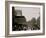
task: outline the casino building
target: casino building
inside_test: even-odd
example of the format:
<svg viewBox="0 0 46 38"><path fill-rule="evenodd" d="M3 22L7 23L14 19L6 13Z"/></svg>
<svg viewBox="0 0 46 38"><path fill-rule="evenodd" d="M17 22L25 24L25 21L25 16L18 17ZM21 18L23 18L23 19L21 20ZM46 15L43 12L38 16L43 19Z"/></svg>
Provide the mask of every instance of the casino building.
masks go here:
<svg viewBox="0 0 46 38"><path fill-rule="evenodd" d="M26 21L26 19L23 15L22 17L22 11L20 10L15 10L14 6L13 8L12 6L12 30L15 31L26 30L27 30L28 27Z"/></svg>

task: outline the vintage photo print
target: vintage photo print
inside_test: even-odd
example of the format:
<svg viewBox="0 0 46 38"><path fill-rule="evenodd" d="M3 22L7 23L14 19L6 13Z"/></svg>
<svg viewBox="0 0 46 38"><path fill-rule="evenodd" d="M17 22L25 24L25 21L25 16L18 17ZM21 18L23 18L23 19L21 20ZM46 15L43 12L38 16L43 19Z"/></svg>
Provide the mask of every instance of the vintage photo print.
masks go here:
<svg viewBox="0 0 46 38"><path fill-rule="evenodd" d="M36 7L14 7L13 5L12 10L12 31L21 31L24 30L22 31L31 30L40 30L40 8Z"/></svg>
<svg viewBox="0 0 46 38"><path fill-rule="evenodd" d="M20 4L10 4L9 10L10 8L9 13L10 17L9 18L9 25L10 23L9 29L10 27L9 32L11 34L18 34L31 33L42 33L43 31L43 13L42 9L43 11L43 6L37 5L32 5Z"/></svg>

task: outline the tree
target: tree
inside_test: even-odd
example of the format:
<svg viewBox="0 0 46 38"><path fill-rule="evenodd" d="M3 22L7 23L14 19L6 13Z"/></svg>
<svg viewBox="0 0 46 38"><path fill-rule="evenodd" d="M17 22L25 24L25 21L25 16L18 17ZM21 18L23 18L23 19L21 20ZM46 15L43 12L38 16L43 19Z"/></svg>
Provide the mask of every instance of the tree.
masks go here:
<svg viewBox="0 0 46 38"><path fill-rule="evenodd" d="M33 18L29 21L28 20L28 24L30 24L30 27L32 30L36 28L36 20L37 19Z"/></svg>
<svg viewBox="0 0 46 38"><path fill-rule="evenodd" d="M32 18L31 23L33 26L36 22L36 19L34 18Z"/></svg>
<svg viewBox="0 0 46 38"><path fill-rule="evenodd" d="M37 20L37 25L40 30L40 17L38 17Z"/></svg>

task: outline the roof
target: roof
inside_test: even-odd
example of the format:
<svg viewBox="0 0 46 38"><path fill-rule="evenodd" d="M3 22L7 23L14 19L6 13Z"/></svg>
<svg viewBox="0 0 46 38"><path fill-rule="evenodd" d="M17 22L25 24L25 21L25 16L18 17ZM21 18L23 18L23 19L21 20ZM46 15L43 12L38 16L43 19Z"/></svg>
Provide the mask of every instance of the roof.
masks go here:
<svg viewBox="0 0 46 38"><path fill-rule="evenodd" d="M24 16L15 16L15 22L16 20L18 24L25 24L26 22L26 20Z"/></svg>

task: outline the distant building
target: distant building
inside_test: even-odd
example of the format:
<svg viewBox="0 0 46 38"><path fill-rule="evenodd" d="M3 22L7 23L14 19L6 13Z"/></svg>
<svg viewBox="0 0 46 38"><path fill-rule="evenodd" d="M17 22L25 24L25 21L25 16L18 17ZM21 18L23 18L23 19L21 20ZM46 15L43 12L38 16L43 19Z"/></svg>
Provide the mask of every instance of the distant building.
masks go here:
<svg viewBox="0 0 46 38"><path fill-rule="evenodd" d="M20 10L15 10L15 15L18 16L22 16L22 11Z"/></svg>
<svg viewBox="0 0 46 38"><path fill-rule="evenodd" d="M12 14L15 16L22 16L22 10L16 10L15 7L12 7Z"/></svg>

